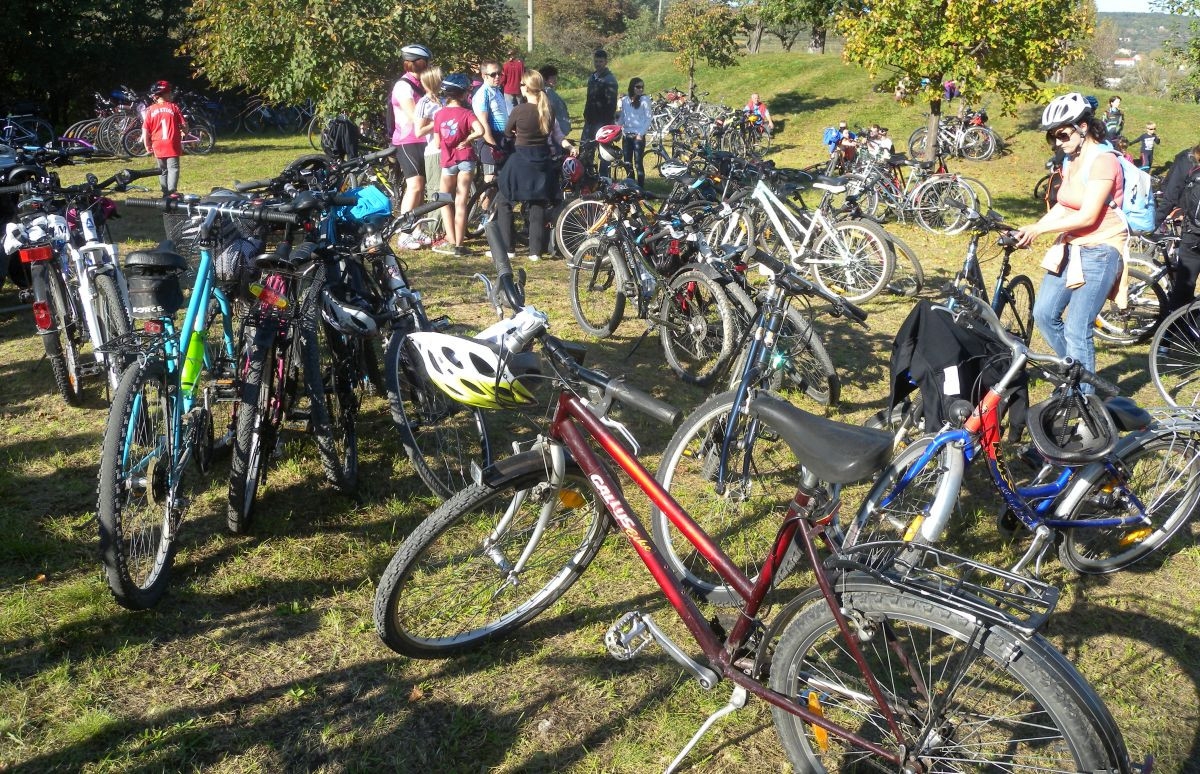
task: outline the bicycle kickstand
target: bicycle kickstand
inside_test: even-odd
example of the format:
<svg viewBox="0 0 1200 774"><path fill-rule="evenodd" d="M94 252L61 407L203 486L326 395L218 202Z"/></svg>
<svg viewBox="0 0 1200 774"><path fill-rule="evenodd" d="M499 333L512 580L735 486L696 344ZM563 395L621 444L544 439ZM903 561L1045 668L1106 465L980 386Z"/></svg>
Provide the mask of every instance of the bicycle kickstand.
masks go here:
<svg viewBox="0 0 1200 774"><path fill-rule="evenodd" d="M746 689L739 685L734 687L728 702L709 716L681 751L666 769L664 774L670 774L677 771L683 760L715 722L724 717L745 706L748 696Z"/></svg>

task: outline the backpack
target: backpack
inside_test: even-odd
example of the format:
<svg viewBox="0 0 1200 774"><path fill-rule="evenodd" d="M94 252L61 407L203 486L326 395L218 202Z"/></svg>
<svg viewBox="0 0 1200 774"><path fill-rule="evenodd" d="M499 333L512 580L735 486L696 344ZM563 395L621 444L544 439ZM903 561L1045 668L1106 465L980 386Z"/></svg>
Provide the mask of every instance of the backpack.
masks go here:
<svg viewBox="0 0 1200 774"><path fill-rule="evenodd" d="M321 136L321 145L324 153L334 159L341 160L357 157L359 153L360 132L355 123L342 114L328 122Z"/></svg>
<svg viewBox="0 0 1200 774"><path fill-rule="evenodd" d="M1122 204L1120 210L1130 231L1151 232L1155 229L1155 201L1152 181L1149 174L1130 161L1122 154L1109 147L1101 152L1113 153L1117 158L1123 177L1123 189ZM1064 169L1069 162L1064 162Z"/></svg>
<svg viewBox="0 0 1200 774"><path fill-rule="evenodd" d="M1179 208L1187 219L1191 231L1200 231L1200 166L1192 168L1189 172L1179 198Z"/></svg>
<svg viewBox="0 0 1200 774"><path fill-rule="evenodd" d="M840 140L841 135L839 130L834 127L827 127L823 132L822 140L831 153Z"/></svg>

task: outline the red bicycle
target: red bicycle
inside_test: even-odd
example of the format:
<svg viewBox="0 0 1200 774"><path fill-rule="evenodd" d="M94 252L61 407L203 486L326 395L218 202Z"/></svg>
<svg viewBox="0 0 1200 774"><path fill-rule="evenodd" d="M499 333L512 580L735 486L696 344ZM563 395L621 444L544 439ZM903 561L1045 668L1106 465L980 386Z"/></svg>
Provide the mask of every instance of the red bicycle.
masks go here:
<svg viewBox="0 0 1200 774"><path fill-rule="evenodd" d="M1118 729L1101 700L1066 659L1036 632L1054 607L1058 592L1049 586L924 546L903 565L871 566L865 547L821 558L817 543L837 544L824 530L839 506L833 486L872 476L890 455L891 435L816 417L766 394L756 395L742 420L759 423L786 442L802 465L793 469L801 484L781 515L777 539L752 582L638 461L633 436L607 412L617 402L662 421L675 421L680 412L645 393L578 363L578 352L545 332L545 316L526 308L489 343L438 334L413 334L432 379L460 401L496 407L531 406L530 379L546 378L559 390L550 429L521 452L488 467L479 479L439 507L399 548L382 577L373 606L377 631L389 648L411 657L437 658L472 649L511 633L551 606L588 567L612 526L625 536L685 625L702 654L694 657L668 637L649 616L636 610L622 615L606 633L606 648L617 659L630 659L655 641L707 690L726 679L734 685L730 701L703 724L667 770L674 770L716 719L744 705L749 693L769 702L786 755L798 771L1038 771L1135 771ZM619 470L659 508L739 597L739 612L730 632L705 619L631 507L612 471ZM783 605L772 621L764 620L765 602L780 580L803 559L816 575L816 586ZM502 274L511 305L518 309L521 296ZM456 368L474 359L489 351L491 362ZM534 340L541 343L541 359L527 349Z"/></svg>

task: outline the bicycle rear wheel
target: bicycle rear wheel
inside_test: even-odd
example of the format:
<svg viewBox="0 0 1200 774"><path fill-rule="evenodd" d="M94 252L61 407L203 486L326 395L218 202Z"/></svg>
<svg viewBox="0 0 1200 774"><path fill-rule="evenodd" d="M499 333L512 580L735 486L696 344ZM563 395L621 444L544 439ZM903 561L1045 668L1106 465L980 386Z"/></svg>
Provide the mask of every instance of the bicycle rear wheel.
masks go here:
<svg viewBox="0 0 1200 774"><path fill-rule="evenodd" d="M849 575L836 583L840 606L852 628L856 641L910 746L909 755L928 771L1129 771L1128 754L1105 705L1069 662L1040 635L1022 636L861 575ZM770 686L774 690L896 754L902 752L848 647L828 604L822 598L800 611L784 630L771 662ZM896 771L897 765L824 732L777 706L771 711L783 748L797 772Z"/></svg>
<svg viewBox="0 0 1200 774"><path fill-rule="evenodd" d="M275 448L281 416L277 411L279 396L277 378L278 354L275 349L278 333L276 325L268 323L257 328L245 327L245 335L249 340L241 350L246 360L246 370L242 380L240 401L237 406L235 434L230 466L227 515L227 528L234 533L243 533L248 529L253 518L259 484L265 480L268 460Z"/></svg>
<svg viewBox="0 0 1200 774"><path fill-rule="evenodd" d="M664 293L659 313L659 332L666 360L673 371L686 382L702 386L710 385L732 357L736 325L730 303L721 287L699 271L685 270L671 278Z"/></svg>
<svg viewBox="0 0 1200 774"><path fill-rule="evenodd" d="M1173 406L1200 406L1200 302L1193 303L1174 311L1159 325L1152 338L1149 350L1149 362L1151 377L1159 393L1167 403Z"/></svg>
<svg viewBox="0 0 1200 774"><path fill-rule="evenodd" d="M835 406L840 399L840 377L823 343L810 324L796 308L789 308L770 358L771 371L763 379L762 386L772 392L783 393L790 391L801 392L822 406ZM727 388L733 391L740 383L749 349L744 349L738 355L733 367L729 370L730 376Z"/></svg>
<svg viewBox="0 0 1200 774"><path fill-rule="evenodd" d="M599 235L606 221L610 212L604 202L589 199L579 198L567 204L559 213L554 225L554 238L563 257L569 261L586 239Z"/></svg>
<svg viewBox="0 0 1200 774"><path fill-rule="evenodd" d="M1018 275L1011 278L1002 289L998 317L1002 325L1011 333L1021 338L1027 345L1030 341L1033 334L1033 320L1034 290L1032 281L1024 275Z"/></svg>
<svg viewBox="0 0 1200 774"><path fill-rule="evenodd" d="M924 288L925 276L921 262L913 249L904 241L889 232L885 231L887 237L895 259L893 275L887 287L890 292L907 297L917 297Z"/></svg>
<svg viewBox="0 0 1200 774"><path fill-rule="evenodd" d="M211 152L215 145L215 137L213 132L209 127L202 125L196 125L188 133L188 138L183 144L184 151L191 154L206 155Z"/></svg>
<svg viewBox="0 0 1200 774"><path fill-rule="evenodd" d="M622 320L626 301L624 290L627 281L625 264L619 248L599 238L592 238L579 245L575 257L568 257L570 302L575 317L581 328L590 335L599 338L606 338L614 332Z"/></svg>
<svg viewBox="0 0 1200 774"><path fill-rule="evenodd" d="M913 210L917 223L932 234L955 234L961 232L968 224L967 209L977 209L976 195L970 186L950 177L938 177L925 182L912 194Z"/></svg>
<svg viewBox="0 0 1200 774"><path fill-rule="evenodd" d="M1129 472L1125 476L1108 470L1100 472L1087 495L1073 508L1070 518L1082 526L1064 530L1058 554L1064 564L1081 573L1107 573L1126 568L1160 548L1187 523L1200 498L1200 441L1190 433L1167 433L1136 445L1120 454L1121 465ZM1144 507L1146 523L1112 528L1088 526L1087 521L1133 517L1141 512L1129 495L1135 496Z"/></svg>
<svg viewBox="0 0 1200 774"><path fill-rule="evenodd" d="M823 235L813 247L817 257L813 266L816 279L825 290L842 295L851 302L860 303L873 298L887 285L894 271L894 257L885 234L879 226L864 220L847 220L834 223L834 232Z"/></svg>
<svg viewBox="0 0 1200 774"><path fill-rule="evenodd" d="M53 264L45 267L51 322L57 329L54 333L41 336L42 342L50 362L57 390L64 400L70 405L81 405L83 392L82 373L78 344L78 325L69 291L58 269Z"/></svg>
<svg viewBox="0 0 1200 774"><path fill-rule="evenodd" d="M161 361L136 362L126 370L115 393L106 424L102 448L98 489L98 518L101 558L111 593L120 605L133 611L154 607L166 590L175 553L173 535L180 513L174 497L180 482L173 480L173 468L180 440L174 436L173 421L176 397Z"/></svg>
<svg viewBox="0 0 1200 774"><path fill-rule="evenodd" d="M597 555L608 529L609 519L584 473L569 462L562 488L556 491L547 480L548 463L540 452L530 452L505 460L505 482L473 484L442 505L411 534L388 564L377 589L373 609L377 633L389 648L414 658L439 658L474 648L508 634L545 610L567 591ZM532 540L543 508L552 509L534 550L519 572L514 567Z"/></svg>
<svg viewBox="0 0 1200 774"><path fill-rule="evenodd" d="M1168 304L1163 290L1144 272L1139 269L1129 269L1128 302L1126 308L1120 309L1114 301L1108 301L1097 317L1094 333L1097 337L1116 344L1127 345L1143 342L1150 338L1165 315Z"/></svg>

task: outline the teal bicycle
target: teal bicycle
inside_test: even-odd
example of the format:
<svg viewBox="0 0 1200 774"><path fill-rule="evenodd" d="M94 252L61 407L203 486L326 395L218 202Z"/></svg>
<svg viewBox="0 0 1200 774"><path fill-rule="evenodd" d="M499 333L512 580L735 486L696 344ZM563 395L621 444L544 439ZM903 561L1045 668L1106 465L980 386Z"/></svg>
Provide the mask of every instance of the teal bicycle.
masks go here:
<svg viewBox="0 0 1200 774"><path fill-rule="evenodd" d="M179 277L189 266L169 241L152 250L130 253L125 266L134 329L105 346L129 363L116 388L104 432L98 490L98 515L101 556L110 589L120 606L138 611L155 605L166 590L175 553L175 542L187 502L180 488L190 462L206 473L214 450L213 412L218 402L236 397L237 354L232 300L215 283L213 239L218 218L236 218L243 222L299 225L303 217L241 202L205 203L190 197L182 199L127 200L127 205L203 217L200 233L200 260L181 328L173 324L184 299ZM208 329L219 317L220 336L209 340Z"/></svg>

